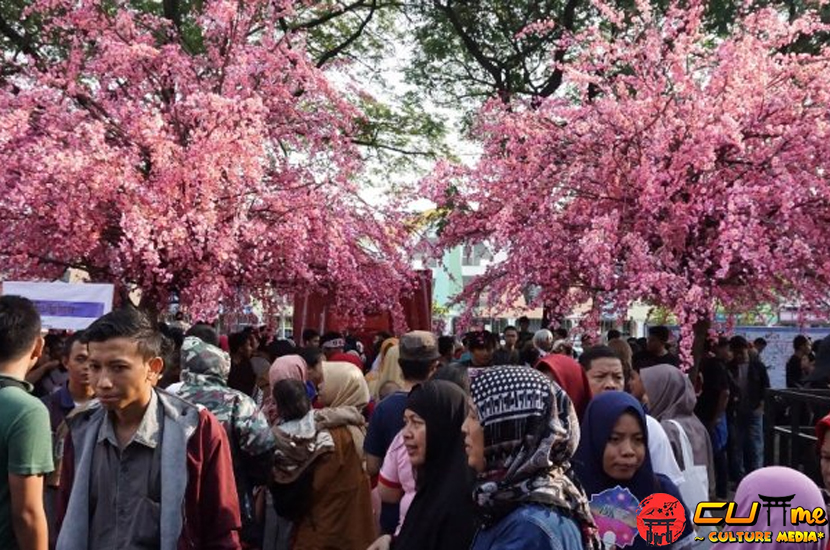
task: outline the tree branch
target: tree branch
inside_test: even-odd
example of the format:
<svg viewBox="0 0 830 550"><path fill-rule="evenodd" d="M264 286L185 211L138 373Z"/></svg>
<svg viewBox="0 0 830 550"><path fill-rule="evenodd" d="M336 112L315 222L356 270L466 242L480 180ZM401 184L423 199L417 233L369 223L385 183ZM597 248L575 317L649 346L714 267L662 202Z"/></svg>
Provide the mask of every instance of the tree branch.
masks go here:
<svg viewBox="0 0 830 550"><path fill-rule="evenodd" d="M493 77L495 86L498 91L502 93L508 93L504 82L502 76L500 67L495 64L495 60L487 57L482 50L480 46L470 35L466 30L453 9L449 0L445 6L438 0L434 0L433 4L437 9L445 14L470 55L481 65L483 69Z"/></svg>
<svg viewBox="0 0 830 550"><path fill-rule="evenodd" d="M27 37L17 32L0 14L0 32L9 40L23 52L37 60L41 59L31 40Z"/></svg>
<svg viewBox="0 0 830 550"><path fill-rule="evenodd" d="M369 13L355 32L346 40L338 46L322 55L316 64L317 68L321 68L327 62L338 55L350 46L353 42L357 40L373 17L377 8L377 0L372 0Z"/></svg>
<svg viewBox="0 0 830 550"><path fill-rule="evenodd" d="M434 152L430 151L425 151L409 150L390 145L382 144L372 140L364 140L354 139L350 141L356 145L369 147L387 150L411 156L422 156L432 158L436 156Z"/></svg>
<svg viewBox="0 0 830 550"><path fill-rule="evenodd" d="M562 69L558 67L564 60L566 52L565 48L557 48L554 57L555 64L557 65L547 83L541 90L538 95L542 97L548 97L555 93L557 89L561 86L563 79L563 73ZM580 0L568 0L563 11L561 22L561 26L568 31L572 33L575 22L575 12Z"/></svg>

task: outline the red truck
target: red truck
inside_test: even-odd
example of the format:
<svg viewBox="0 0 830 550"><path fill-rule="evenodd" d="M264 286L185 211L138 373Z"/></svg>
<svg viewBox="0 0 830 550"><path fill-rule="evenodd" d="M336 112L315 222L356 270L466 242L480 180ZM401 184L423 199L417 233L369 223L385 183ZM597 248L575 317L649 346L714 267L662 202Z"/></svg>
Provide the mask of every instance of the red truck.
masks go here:
<svg viewBox="0 0 830 550"><path fill-rule="evenodd" d="M361 340L369 350L375 335L380 332L387 332L391 334L400 334L406 328L410 330L432 330L432 273L428 270L418 271L418 284L412 295L401 297L401 302L408 327L395 327L390 312L368 312L362 324L357 326L351 325L347 319L339 318L328 310L332 299L318 295L295 295L294 302L293 331L295 343L302 346L301 337L303 330L310 328L316 330L322 334L328 331L336 331L347 332Z"/></svg>

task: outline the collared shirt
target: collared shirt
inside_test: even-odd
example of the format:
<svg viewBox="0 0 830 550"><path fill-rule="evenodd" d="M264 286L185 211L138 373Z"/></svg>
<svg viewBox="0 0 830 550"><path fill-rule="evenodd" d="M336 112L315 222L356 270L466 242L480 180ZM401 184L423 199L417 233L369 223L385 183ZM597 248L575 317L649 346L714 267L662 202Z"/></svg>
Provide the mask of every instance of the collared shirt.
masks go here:
<svg viewBox="0 0 830 550"><path fill-rule="evenodd" d="M34 386L30 383L24 380L22 380L13 376L5 374L0 374L0 378L6 379L10 382L16 383L22 385L24 390L28 393L32 393Z"/></svg>
<svg viewBox="0 0 830 550"><path fill-rule="evenodd" d="M160 543L161 459L161 446L163 427L163 411L154 390L146 411L138 429L131 440L124 448L120 449L110 413L105 417L98 434L93 460L90 487L90 515L89 550L136 550L146 548L157 548Z"/></svg>

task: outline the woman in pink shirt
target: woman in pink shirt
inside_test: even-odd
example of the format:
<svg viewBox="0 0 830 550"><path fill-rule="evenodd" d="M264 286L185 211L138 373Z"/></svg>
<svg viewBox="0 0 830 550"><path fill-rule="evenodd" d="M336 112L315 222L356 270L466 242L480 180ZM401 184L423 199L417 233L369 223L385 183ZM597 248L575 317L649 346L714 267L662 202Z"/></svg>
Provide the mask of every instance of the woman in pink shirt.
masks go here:
<svg viewBox="0 0 830 550"><path fill-rule="evenodd" d="M378 483L378 491L382 501L391 504L400 503L399 521L395 532L396 536L400 531L410 505L416 493L416 484L412 469L412 465L404 443L402 430L394 438L388 450L379 474Z"/></svg>

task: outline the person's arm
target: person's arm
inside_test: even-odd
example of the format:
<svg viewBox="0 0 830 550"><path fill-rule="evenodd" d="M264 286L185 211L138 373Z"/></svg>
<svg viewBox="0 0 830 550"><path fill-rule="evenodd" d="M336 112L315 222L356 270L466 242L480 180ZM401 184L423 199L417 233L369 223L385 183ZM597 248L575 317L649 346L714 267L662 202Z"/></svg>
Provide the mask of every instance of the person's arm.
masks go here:
<svg viewBox="0 0 830 550"><path fill-rule="evenodd" d="M242 463L249 478L255 485L263 485L267 483L273 461L273 451L276 445L276 441L264 415L256 406L252 398L245 397L240 402L233 420L236 440L239 447Z"/></svg>
<svg viewBox="0 0 830 550"><path fill-rule="evenodd" d="M729 380L728 375L725 371L719 371L716 383L718 388L718 396L715 403L714 414L708 427L706 428L713 429L722 415L726 413L728 406L730 397Z"/></svg>
<svg viewBox="0 0 830 550"><path fill-rule="evenodd" d="M392 504L396 504L400 502L404 494L404 492L400 486L396 487L386 483L382 476L380 476L378 486L377 484L378 493L383 503Z"/></svg>
<svg viewBox="0 0 830 550"><path fill-rule="evenodd" d="M47 409L40 401L20 403L21 410L13 421L8 434L7 444L8 468L7 472L10 496L12 523L19 547L29 550L46 550L48 546L48 530L44 507L43 495L44 475L53 471L51 428Z"/></svg>
<svg viewBox="0 0 830 550"><path fill-rule="evenodd" d="M721 390L719 394L715 409L715 414L712 423L710 427L714 427L718 420L726 411L728 406L730 394L728 387Z"/></svg>
<svg viewBox="0 0 830 550"><path fill-rule="evenodd" d="M229 442L226 433L217 420L208 411L202 411L201 428L193 437L200 437L200 443L203 449L203 463L200 470L198 511L199 517L197 523L201 532L197 534L203 550L241 550L239 532L241 528L241 519Z"/></svg>
<svg viewBox="0 0 830 550"><path fill-rule="evenodd" d="M12 523L19 550L48 550L48 530L43 501L43 477L39 475L21 475L9 474L8 479L11 502L11 509Z"/></svg>
<svg viewBox="0 0 830 550"><path fill-rule="evenodd" d="M366 462L366 466L367 474L371 477L375 477L379 474L381 467L382 463L382 459L380 457L367 453L365 454Z"/></svg>
<svg viewBox="0 0 830 550"><path fill-rule="evenodd" d="M390 535L383 535L377 539L367 550L390 550L394 538Z"/></svg>
<svg viewBox="0 0 830 550"><path fill-rule="evenodd" d="M32 384L36 384L38 382L47 374L61 365L60 361L56 360L50 360L38 365L37 365L28 372L25 377L26 381Z"/></svg>
<svg viewBox="0 0 830 550"><path fill-rule="evenodd" d="M363 445L367 474L374 480L380 471L387 449L388 441L384 446L383 430L383 420L384 414L382 402L376 409L369 423L365 439Z"/></svg>

